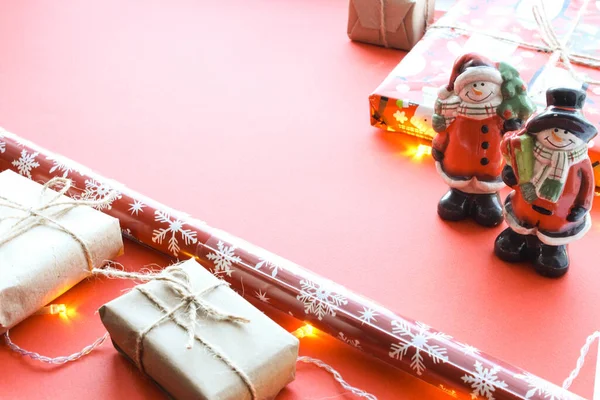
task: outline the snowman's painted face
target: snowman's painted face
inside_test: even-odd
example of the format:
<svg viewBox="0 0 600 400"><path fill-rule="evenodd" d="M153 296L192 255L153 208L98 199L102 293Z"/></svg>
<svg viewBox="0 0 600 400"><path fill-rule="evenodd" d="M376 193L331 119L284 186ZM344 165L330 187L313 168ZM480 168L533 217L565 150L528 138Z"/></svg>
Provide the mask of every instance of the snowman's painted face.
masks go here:
<svg viewBox="0 0 600 400"><path fill-rule="evenodd" d="M563 150L563 151L576 149L586 144L585 142L567 130L555 128L551 128L542 131L537 134L537 140L546 148L554 150Z"/></svg>
<svg viewBox="0 0 600 400"><path fill-rule="evenodd" d="M459 96L463 101L471 103L482 103L490 100L496 96L500 94L500 85L490 82L479 81L477 82L473 82L467 85L460 91Z"/></svg>

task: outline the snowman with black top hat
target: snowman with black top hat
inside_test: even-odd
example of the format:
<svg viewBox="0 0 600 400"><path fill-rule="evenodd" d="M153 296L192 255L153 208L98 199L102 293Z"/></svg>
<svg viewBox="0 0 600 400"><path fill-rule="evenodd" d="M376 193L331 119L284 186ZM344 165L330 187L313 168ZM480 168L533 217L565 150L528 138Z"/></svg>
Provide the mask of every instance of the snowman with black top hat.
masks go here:
<svg viewBox="0 0 600 400"><path fill-rule="evenodd" d="M508 262L531 261L539 274L550 277L559 277L567 272L569 265L567 244L581 238L592 227L589 212L592 206L595 185L592 166L588 154L588 143L597 134L597 130L583 115L581 110L586 97L584 92L578 89L554 88L547 91L547 108L527 121L523 128L506 134L501 143L501 151L507 162L502 174L503 181L514 190L508 196L504 205L504 216L509 227L498 236L495 242L495 255Z"/></svg>

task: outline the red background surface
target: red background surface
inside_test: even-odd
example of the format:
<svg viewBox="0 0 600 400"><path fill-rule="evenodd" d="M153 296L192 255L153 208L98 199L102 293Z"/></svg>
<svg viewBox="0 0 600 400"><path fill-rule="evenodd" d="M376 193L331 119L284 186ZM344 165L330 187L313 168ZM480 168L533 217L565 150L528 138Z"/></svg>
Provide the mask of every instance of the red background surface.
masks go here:
<svg viewBox="0 0 600 400"><path fill-rule="evenodd" d="M141 192L308 267L407 316L421 320L487 352L559 384L571 370L585 337L599 327L600 305L598 247L600 236L600 208L592 212L596 225L584 239L571 245L572 269L563 280L545 280L523 266L508 266L492 256L492 242L502 228L485 229L468 222L447 224L439 220L434 209L445 188L430 159L414 160L407 154L415 143L403 136L369 128L367 96L399 61L403 53L349 42L346 36L347 1L302 0L284 1L253 0L201 1L10 2L0 1L0 125L46 147L70 157ZM159 391L107 345L80 362L60 368L48 368L19 357L0 346L0 399L162 399ZM79 349L104 332L94 310L131 284L93 280L80 284L60 300L78 311L69 322L53 316L35 316L13 330L13 338L21 345L48 355L64 355ZM386 399L420 399L447 398L433 388L327 337L303 339L301 353L319 357L332 364L352 383ZM281 399L331 398L344 392L323 372L301 364L297 380L282 393ZM132 266L163 261L158 254L130 245L122 262ZM591 362L572 388L582 396L591 396L594 367ZM273 316L289 330L300 323L282 315Z"/></svg>

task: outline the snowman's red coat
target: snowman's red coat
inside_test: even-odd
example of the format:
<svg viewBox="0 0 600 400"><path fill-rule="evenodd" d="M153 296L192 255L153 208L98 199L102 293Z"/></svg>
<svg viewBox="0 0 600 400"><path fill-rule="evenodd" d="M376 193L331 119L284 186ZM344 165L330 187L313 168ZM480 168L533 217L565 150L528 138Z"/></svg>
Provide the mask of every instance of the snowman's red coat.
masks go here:
<svg viewBox="0 0 600 400"><path fill-rule="evenodd" d="M591 210L595 187L593 170L589 157L577 163L571 165L562 194L556 203L539 198L529 204L523 196L521 190L518 185L513 187L514 191L509 194L505 206L506 221L511 228L520 234L535 234L543 242L550 245L564 245L584 235L592 224L588 214L580 221L571 222L566 219L574 206L581 206L587 210ZM518 146L514 141L512 146L508 146L509 142L518 140L518 136L525 131L508 132L501 143L501 151L508 157L513 157L509 150ZM552 215L544 215L539 211L548 210Z"/></svg>
<svg viewBox="0 0 600 400"><path fill-rule="evenodd" d="M500 149L500 144L502 136L503 119L494 113L485 119L475 119L468 116L459 114L453 122L443 131L438 133L433 140L433 148L444 154L444 158L440 163L441 173L449 185L460 190L482 193L494 193L505 185L500 178L504 162ZM464 189L462 183L473 178L477 181L479 187L475 190Z"/></svg>

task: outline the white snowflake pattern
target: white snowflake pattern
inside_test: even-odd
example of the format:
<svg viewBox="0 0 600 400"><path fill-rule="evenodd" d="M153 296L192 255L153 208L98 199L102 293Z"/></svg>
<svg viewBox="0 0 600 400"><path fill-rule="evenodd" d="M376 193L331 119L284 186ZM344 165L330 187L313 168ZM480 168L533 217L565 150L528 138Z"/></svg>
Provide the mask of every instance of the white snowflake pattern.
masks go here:
<svg viewBox="0 0 600 400"><path fill-rule="evenodd" d="M465 383L470 384L472 389L471 396L472 399L476 399L480 396L484 396L487 400L495 400L493 395L497 387L498 388L506 388L509 386L503 381L499 380L497 375L499 371L500 367L496 365L491 368L485 368L481 362L475 360L475 372L471 372L471 375L465 375L461 378Z"/></svg>
<svg viewBox="0 0 600 400"><path fill-rule="evenodd" d="M463 352L464 355L474 356L479 354L480 352L476 347L466 344L457 342Z"/></svg>
<svg viewBox="0 0 600 400"><path fill-rule="evenodd" d="M21 137L15 136L17 135L12 134L12 138L19 147L23 147L28 146L29 148L32 143L26 139ZM6 133L8 132L6 131L5 131Z"/></svg>
<svg viewBox="0 0 600 400"><path fill-rule="evenodd" d="M147 206L146 205L140 201L136 199L135 198L133 203L130 203L130 207L129 210L131 213L131 215L135 215L137 216L139 212L142 212L143 214L143 208Z"/></svg>
<svg viewBox="0 0 600 400"><path fill-rule="evenodd" d="M350 345L356 348L361 349L360 341L357 339L352 339L346 336L343 332L339 332L338 336L338 340L339 339L345 343Z"/></svg>
<svg viewBox="0 0 600 400"><path fill-rule="evenodd" d="M262 292L262 290L257 291L259 292L255 292L255 297L258 299L263 302L268 303L270 302L270 300L267 296L267 292Z"/></svg>
<svg viewBox="0 0 600 400"><path fill-rule="evenodd" d="M19 173L31 179L32 179L31 173L32 169L40 166L40 165L35 158L40 154L37 152L29 154L26 149L22 149L20 157L18 160L14 160L12 163L13 166L17 167Z"/></svg>
<svg viewBox="0 0 600 400"><path fill-rule="evenodd" d="M306 314L314 314L321 321L325 315L336 316L336 308L342 305L348 304L348 300L343 295L333 292L324 285L319 285L309 280L301 280L300 283L301 287L301 291L297 298L304 306L304 310Z"/></svg>
<svg viewBox="0 0 600 400"><path fill-rule="evenodd" d="M553 384L532 374L527 373L523 374L515 374L514 377L526 381L530 389L525 395L525 399L533 398L536 394L548 400L567 400L574 399L577 397L567 390Z"/></svg>
<svg viewBox="0 0 600 400"><path fill-rule="evenodd" d="M363 311L359 311L360 315L359 319L361 320L361 324L375 322L377 322L377 319L375 317L379 315L371 308L363 307Z"/></svg>
<svg viewBox="0 0 600 400"><path fill-rule="evenodd" d="M74 171L74 169L70 166L63 160L60 158L56 156L47 156L46 159L53 162L53 166L50 168L49 173L52 174L56 171L62 172L62 176L63 178L67 178L70 172Z"/></svg>
<svg viewBox="0 0 600 400"><path fill-rule="evenodd" d="M0 128L0 153L4 153L6 150L6 143L3 139L5 138L4 133L5 132L3 128Z"/></svg>
<svg viewBox="0 0 600 400"><path fill-rule="evenodd" d="M184 241L185 245L188 245L197 243L196 233L192 230L183 228L183 222L178 219L171 219L171 216L165 212L160 210L155 210L155 221L165 224L168 224L168 227L163 227L158 229L154 229L152 239L154 243L162 244L167 235L171 234L168 243L168 250L175 256L179 256L180 247L177 235L178 233Z"/></svg>
<svg viewBox="0 0 600 400"><path fill-rule="evenodd" d="M398 109L393 115L396 120L397 121L401 124L403 124L409 119L406 116L404 111L399 111Z"/></svg>
<svg viewBox="0 0 600 400"><path fill-rule="evenodd" d="M85 189L80 198L83 200L99 201L106 198L108 196L112 196L110 202L105 203L94 206L95 209L99 210L108 209L108 210L112 209L112 203L116 200L122 198L122 194L114 189L106 183L100 182L93 179L85 179Z"/></svg>
<svg viewBox="0 0 600 400"><path fill-rule="evenodd" d="M415 350L415 354L411 357L411 367L418 375L422 375L426 368L424 362L424 355L429 356L434 364L448 361L447 349L437 344L432 344L428 341L450 340L451 336L441 332L433 332L429 326L420 322L416 322L417 330L413 332L407 321L398 321L394 320L392 323L392 333L398 334L407 341L392 344L389 353L389 357L401 360L412 346Z"/></svg>
<svg viewBox="0 0 600 400"><path fill-rule="evenodd" d="M279 266L271 261L266 260L262 258L261 258L259 262L253 267L257 270L260 270L263 266L270 269L271 271L271 275L272 277L276 277L279 269Z"/></svg>
<svg viewBox="0 0 600 400"><path fill-rule="evenodd" d="M215 274L222 273L226 274L227 276L231 276L233 271L231 267L232 267L233 263L239 263L242 261L240 257L235 255L236 247L232 245L227 247L221 240L217 244L218 251L209 254L207 258L213 262L215 266L214 272Z"/></svg>

